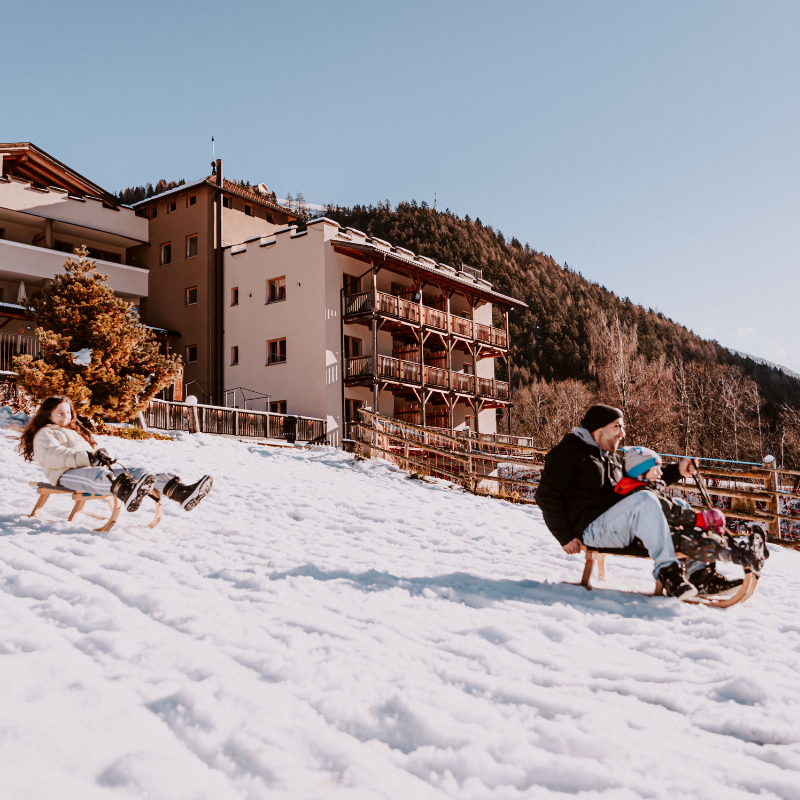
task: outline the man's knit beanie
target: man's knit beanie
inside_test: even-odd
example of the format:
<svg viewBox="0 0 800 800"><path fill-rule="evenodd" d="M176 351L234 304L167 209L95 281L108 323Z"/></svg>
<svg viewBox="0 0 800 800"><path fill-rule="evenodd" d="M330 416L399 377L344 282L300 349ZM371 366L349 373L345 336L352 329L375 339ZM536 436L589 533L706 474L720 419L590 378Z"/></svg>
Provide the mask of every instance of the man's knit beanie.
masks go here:
<svg viewBox="0 0 800 800"><path fill-rule="evenodd" d="M661 466L662 462L662 457L650 448L638 446L624 448L624 466L626 475L631 478L638 478L646 473L650 469L655 466Z"/></svg>
<svg viewBox="0 0 800 800"><path fill-rule="evenodd" d="M622 411L617 408L601 404L595 404L590 407L584 416L581 422L581 426L590 432L590 433L611 423L617 419L623 417Z"/></svg>

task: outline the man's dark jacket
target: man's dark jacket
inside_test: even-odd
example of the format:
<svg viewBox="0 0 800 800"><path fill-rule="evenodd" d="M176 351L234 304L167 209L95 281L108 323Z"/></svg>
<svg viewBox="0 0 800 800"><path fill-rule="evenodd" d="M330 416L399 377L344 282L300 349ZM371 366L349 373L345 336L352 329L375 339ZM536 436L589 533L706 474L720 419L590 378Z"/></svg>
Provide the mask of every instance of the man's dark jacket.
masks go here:
<svg viewBox="0 0 800 800"><path fill-rule="evenodd" d="M562 546L576 538L580 540L587 525L625 497L614 492L614 488L624 475L623 460L620 452L608 453L601 450L585 429L574 429L582 431L580 435L569 433L546 456L545 465L535 499L542 510L546 525ZM675 483L680 477L678 464L671 464L664 468L663 480L667 484Z"/></svg>

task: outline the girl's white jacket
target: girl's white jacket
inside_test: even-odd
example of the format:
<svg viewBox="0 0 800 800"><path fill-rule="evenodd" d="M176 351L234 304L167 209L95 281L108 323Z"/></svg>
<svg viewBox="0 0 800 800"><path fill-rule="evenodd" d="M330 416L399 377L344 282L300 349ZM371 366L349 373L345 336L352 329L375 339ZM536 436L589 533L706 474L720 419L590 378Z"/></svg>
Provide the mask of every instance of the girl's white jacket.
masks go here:
<svg viewBox="0 0 800 800"><path fill-rule="evenodd" d="M79 433L72 429L49 424L38 431L34 437L33 446L35 460L42 468L48 481L53 485L57 484L63 473L70 469L90 466L89 454L94 449Z"/></svg>

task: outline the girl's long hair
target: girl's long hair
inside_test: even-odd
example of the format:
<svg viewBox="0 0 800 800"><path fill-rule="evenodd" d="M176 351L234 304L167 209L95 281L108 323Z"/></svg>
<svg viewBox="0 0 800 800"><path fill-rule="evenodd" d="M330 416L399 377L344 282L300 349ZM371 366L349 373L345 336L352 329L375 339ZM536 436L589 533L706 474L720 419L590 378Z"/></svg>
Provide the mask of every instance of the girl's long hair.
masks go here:
<svg viewBox="0 0 800 800"><path fill-rule="evenodd" d="M78 419L71 399L63 395L51 396L44 400L27 424L20 438L18 450L23 456L25 460L30 462L34 460L33 441L35 436L42 428L51 423L50 417L57 406L64 402L68 402L71 412L71 420L66 427L76 431L92 446L96 448L96 443L89 431Z"/></svg>

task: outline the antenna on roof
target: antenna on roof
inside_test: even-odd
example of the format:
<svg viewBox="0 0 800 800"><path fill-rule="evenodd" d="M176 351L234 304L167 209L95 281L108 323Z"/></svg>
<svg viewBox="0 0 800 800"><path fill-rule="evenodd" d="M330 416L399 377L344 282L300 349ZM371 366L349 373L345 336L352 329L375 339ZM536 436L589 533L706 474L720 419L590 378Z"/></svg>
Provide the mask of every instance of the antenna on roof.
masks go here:
<svg viewBox="0 0 800 800"><path fill-rule="evenodd" d="M436 212L437 208L437 195L435 192L434 201L434 209Z"/></svg>
<svg viewBox="0 0 800 800"><path fill-rule="evenodd" d="M216 175L216 168L215 149L214 138L212 135L211 139L212 145L212 160L211 164L212 168L212 175Z"/></svg>

